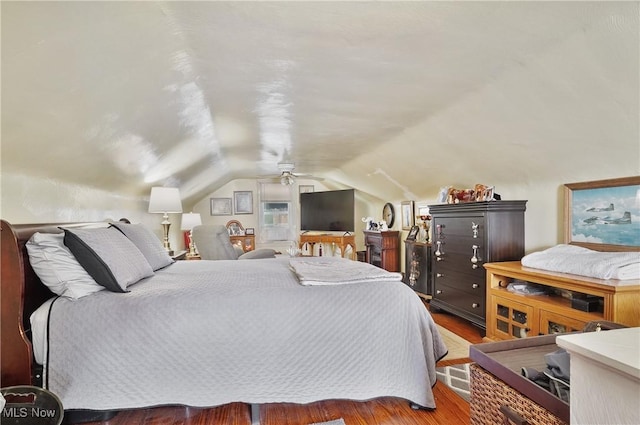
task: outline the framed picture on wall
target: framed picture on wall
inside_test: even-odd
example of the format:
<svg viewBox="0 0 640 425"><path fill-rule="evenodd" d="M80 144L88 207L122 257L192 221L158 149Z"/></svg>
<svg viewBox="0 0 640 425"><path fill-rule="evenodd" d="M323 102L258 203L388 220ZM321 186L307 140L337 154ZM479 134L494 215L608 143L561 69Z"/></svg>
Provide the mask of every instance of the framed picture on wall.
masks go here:
<svg viewBox="0 0 640 425"><path fill-rule="evenodd" d="M411 230L412 226L414 226L414 219L415 221L414 212L414 201L403 201L401 204L402 230Z"/></svg>
<svg viewBox="0 0 640 425"><path fill-rule="evenodd" d="M232 198L210 198L210 213L212 216L227 215L232 215Z"/></svg>
<svg viewBox="0 0 640 425"><path fill-rule="evenodd" d="M234 191L234 214L253 214L253 200L252 191Z"/></svg>
<svg viewBox="0 0 640 425"><path fill-rule="evenodd" d="M640 216L640 205L638 201L640 194L640 176L565 184L565 198L564 219L565 243L577 245L600 251L640 251L640 221L631 218Z"/></svg>

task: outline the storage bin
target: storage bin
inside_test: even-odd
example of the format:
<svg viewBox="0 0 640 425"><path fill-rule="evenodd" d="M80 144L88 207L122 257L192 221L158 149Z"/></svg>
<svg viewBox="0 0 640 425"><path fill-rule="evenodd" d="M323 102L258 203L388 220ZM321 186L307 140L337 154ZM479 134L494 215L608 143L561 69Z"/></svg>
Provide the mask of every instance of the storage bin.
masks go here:
<svg viewBox="0 0 640 425"><path fill-rule="evenodd" d="M561 425L568 424L570 419L570 408L569 404L521 374L522 367L529 367L542 372L546 366L544 355L558 350L555 340L556 334L521 339L470 345L470 358L475 362L471 369L470 388L471 394L470 399L471 425L502 424L506 413L514 412L530 425Z"/></svg>
<svg viewBox="0 0 640 425"><path fill-rule="evenodd" d="M542 406L528 398L475 363L471 365L470 388L471 393L470 404L470 424L475 425L491 425L507 423L522 424L525 419L527 425L564 425L569 424ZM505 422L505 418L510 418L511 422Z"/></svg>

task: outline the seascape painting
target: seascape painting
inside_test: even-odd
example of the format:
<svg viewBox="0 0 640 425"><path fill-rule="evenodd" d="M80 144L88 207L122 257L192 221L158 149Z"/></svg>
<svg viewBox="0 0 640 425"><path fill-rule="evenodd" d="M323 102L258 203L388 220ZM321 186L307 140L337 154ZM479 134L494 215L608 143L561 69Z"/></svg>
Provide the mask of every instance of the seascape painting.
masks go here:
<svg viewBox="0 0 640 425"><path fill-rule="evenodd" d="M571 208L571 242L618 245L637 247L640 246L640 185L606 187L577 190L573 190Z"/></svg>

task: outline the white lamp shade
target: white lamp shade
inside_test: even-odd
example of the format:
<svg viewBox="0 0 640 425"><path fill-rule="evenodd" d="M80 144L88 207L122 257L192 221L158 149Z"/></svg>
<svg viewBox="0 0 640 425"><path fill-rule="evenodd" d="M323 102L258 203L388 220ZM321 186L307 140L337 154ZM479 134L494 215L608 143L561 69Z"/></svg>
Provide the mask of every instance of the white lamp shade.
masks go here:
<svg viewBox="0 0 640 425"><path fill-rule="evenodd" d="M182 215L181 230L192 230L196 226L202 224L201 217L199 213L184 213Z"/></svg>
<svg viewBox="0 0 640 425"><path fill-rule="evenodd" d="M182 207L181 200L178 188L158 187L152 187L149 202L149 213L178 213L182 212Z"/></svg>

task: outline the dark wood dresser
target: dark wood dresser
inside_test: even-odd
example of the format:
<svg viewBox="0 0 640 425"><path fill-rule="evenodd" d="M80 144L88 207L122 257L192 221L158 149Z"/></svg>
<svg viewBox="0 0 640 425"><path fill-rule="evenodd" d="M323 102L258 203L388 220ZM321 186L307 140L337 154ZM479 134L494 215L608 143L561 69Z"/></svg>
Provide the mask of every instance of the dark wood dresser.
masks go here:
<svg viewBox="0 0 640 425"><path fill-rule="evenodd" d="M429 299L433 293L432 285L431 266L431 244L408 240L404 240L405 250L405 270L403 282L408 285L422 297Z"/></svg>
<svg viewBox="0 0 640 425"><path fill-rule="evenodd" d="M435 311L441 309L468 320L481 328L486 330L486 271L482 264L489 262L520 260L524 254L524 215L527 201L502 201L494 201L431 205L429 209L432 219L432 278L434 294L429 306Z"/></svg>
<svg viewBox="0 0 640 425"><path fill-rule="evenodd" d="M399 231L384 231L380 232L372 231L364 231L364 239L366 250L366 262L367 262L391 272L400 272L400 256Z"/></svg>

